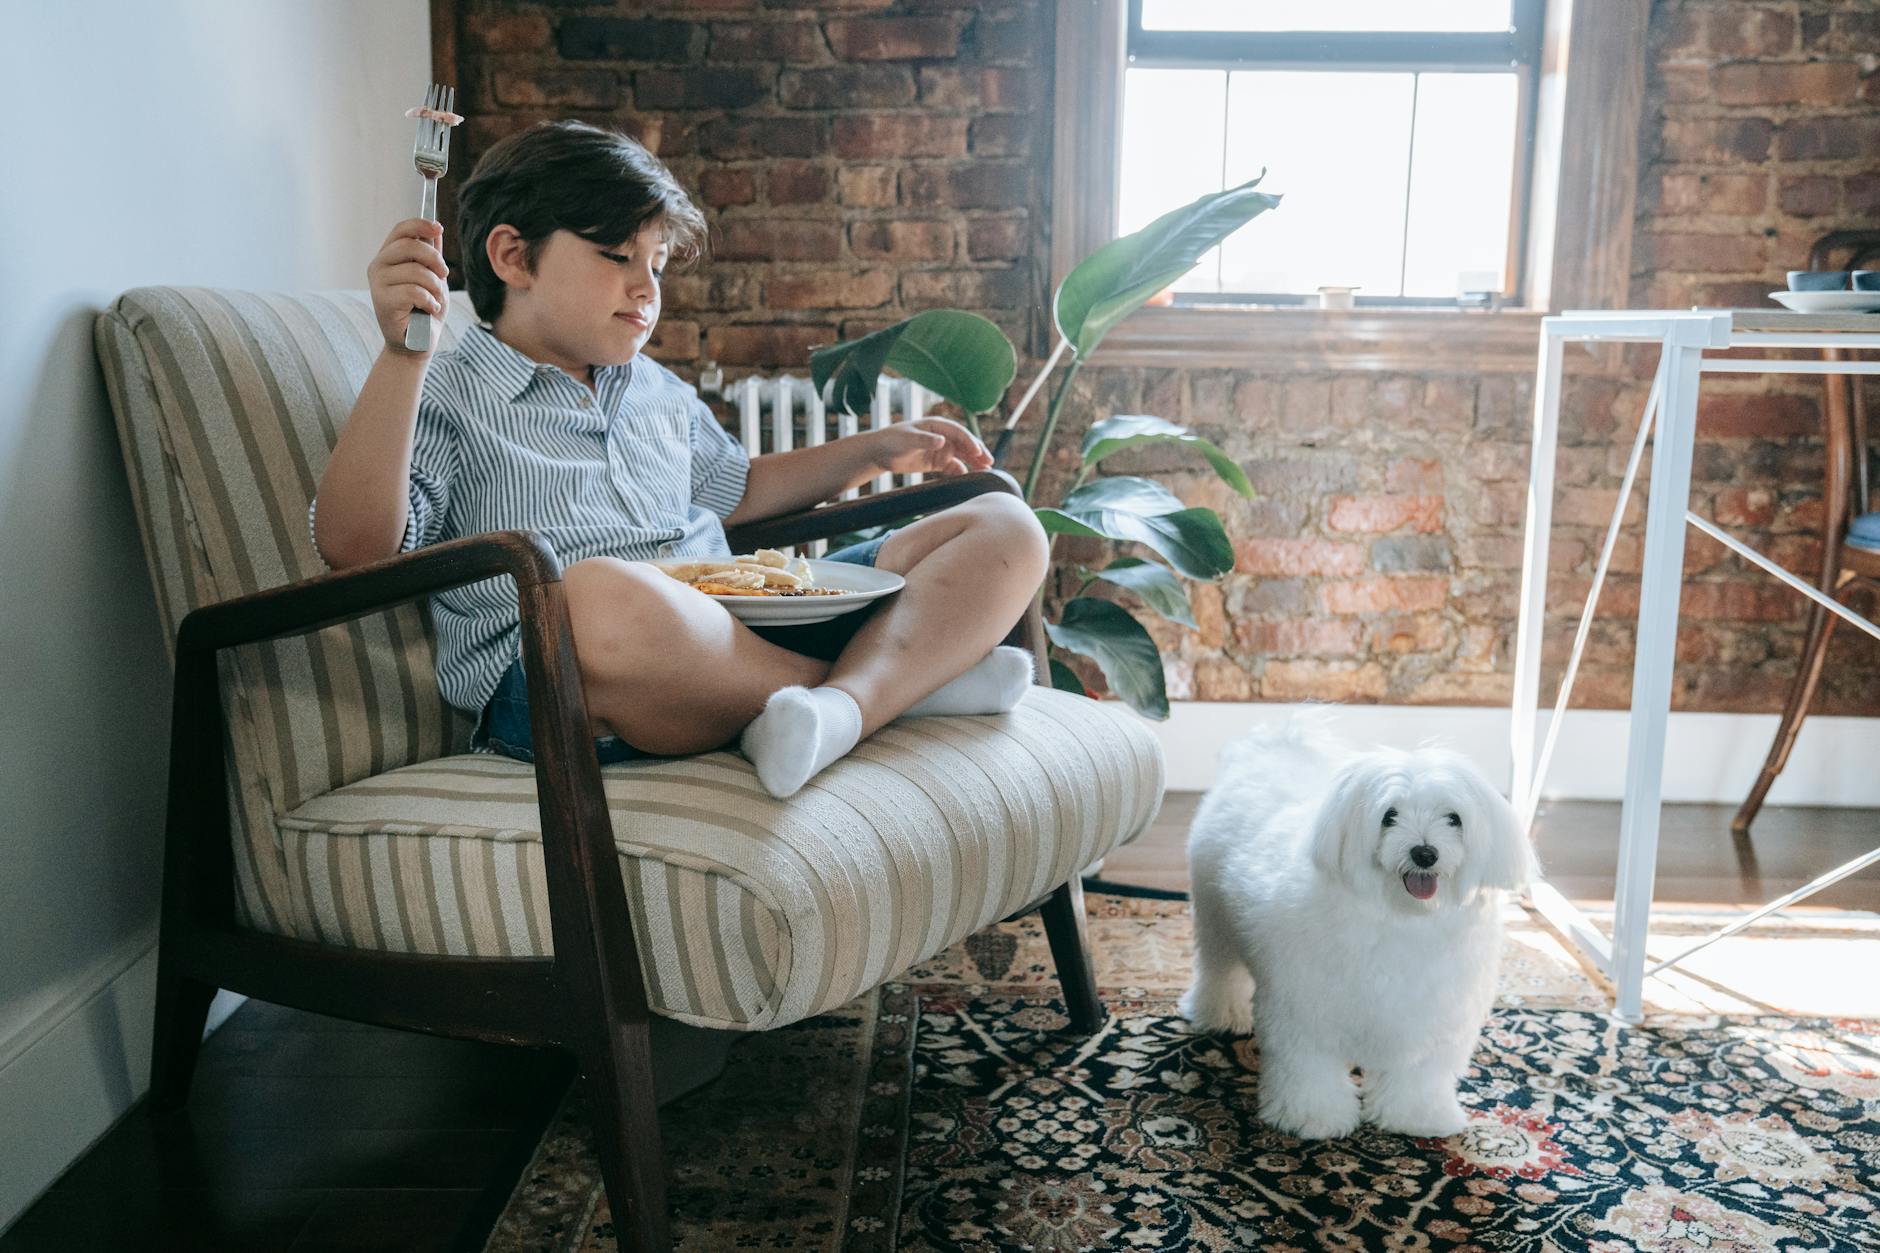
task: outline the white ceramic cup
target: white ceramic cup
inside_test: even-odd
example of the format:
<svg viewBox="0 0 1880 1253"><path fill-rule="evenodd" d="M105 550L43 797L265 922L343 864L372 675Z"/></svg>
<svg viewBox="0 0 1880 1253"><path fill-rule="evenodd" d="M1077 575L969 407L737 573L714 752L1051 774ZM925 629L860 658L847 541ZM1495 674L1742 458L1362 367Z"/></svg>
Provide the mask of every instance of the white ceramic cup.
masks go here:
<svg viewBox="0 0 1880 1253"><path fill-rule="evenodd" d="M1319 307L1323 309L1352 309L1355 305L1354 292L1359 289L1355 286L1329 285L1322 285L1317 288L1319 300Z"/></svg>

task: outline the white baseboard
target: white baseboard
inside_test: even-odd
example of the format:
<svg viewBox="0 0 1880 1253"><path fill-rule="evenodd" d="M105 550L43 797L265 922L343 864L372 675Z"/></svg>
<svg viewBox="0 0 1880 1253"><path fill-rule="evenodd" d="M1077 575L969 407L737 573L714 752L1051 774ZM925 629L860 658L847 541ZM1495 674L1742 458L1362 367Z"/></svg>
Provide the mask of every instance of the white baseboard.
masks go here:
<svg viewBox="0 0 1880 1253"><path fill-rule="evenodd" d="M1756 780L1780 720L1776 714L1671 713L1664 776L1664 797L1667 802L1739 804ZM1812 717L1805 721L1790 762L1769 793L1768 804L1880 808L1880 718ZM1470 756L1504 790L1510 781L1509 710L1499 707L1320 705L1336 732L1357 744L1410 748L1432 740ZM1222 744L1254 727L1284 720L1298 705L1238 702L1173 702L1169 721L1147 723L1159 736L1166 756L1169 790L1204 790L1212 785L1217 755ZM1555 799L1619 800L1623 792L1629 716L1623 711L1569 711L1542 796ZM1551 718L1543 710L1537 743Z"/></svg>
<svg viewBox="0 0 1880 1253"><path fill-rule="evenodd" d="M66 1168L101 1138L148 1089L157 961L154 935L134 936L62 990L44 997L19 1025L0 1038L0 1168L0 1231L4 1231ZM247 998L221 990L210 1006L204 1034L212 1033Z"/></svg>

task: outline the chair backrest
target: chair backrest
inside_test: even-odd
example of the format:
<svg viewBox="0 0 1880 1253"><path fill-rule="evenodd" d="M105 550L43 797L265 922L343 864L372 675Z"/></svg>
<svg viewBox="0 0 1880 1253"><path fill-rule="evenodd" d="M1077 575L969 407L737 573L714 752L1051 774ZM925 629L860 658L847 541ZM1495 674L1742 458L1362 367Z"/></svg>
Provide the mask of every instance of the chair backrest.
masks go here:
<svg viewBox="0 0 1880 1253"><path fill-rule="evenodd" d="M1850 481L1851 513L1856 516L1873 510L1873 500L1868 421L1861 376L1827 376L1823 382L1831 392L1838 389L1851 417L1846 437L1851 443L1850 459L1853 472ZM1880 229L1853 229L1829 232L1816 240L1809 251L1808 268L1819 270L1848 270L1880 268ZM1838 433L1830 431L1831 442Z"/></svg>
<svg viewBox="0 0 1880 1253"><path fill-rule="evenodd" d="M312 546L305 516L321 472L382 342L365 292L283 294L150 286L125 293L95 322L95 340L115 417L167 644L172 654L179 621L196 607L322 574L326 568ZM241 912L258 925L290 929L276 913L284 900L274 818L322 793L385 770L464 749L471 727L437 691L430 615L415 603L315 633L225 651L221 660ZM451 348L474 322L467 296L455 292L439 348Z"/></svg>

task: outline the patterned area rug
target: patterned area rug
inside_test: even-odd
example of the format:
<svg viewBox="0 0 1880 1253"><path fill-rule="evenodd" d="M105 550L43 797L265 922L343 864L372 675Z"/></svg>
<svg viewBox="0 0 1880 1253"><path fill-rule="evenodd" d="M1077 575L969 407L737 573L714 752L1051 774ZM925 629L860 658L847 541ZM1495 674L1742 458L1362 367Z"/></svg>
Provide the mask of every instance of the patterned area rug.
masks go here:
<svg viewBox="0 0 1880 1253"><path fill-rule="evenodd" d="M838 1012L739 1042L721 1079L662 1111L677 1246L689 1250L1373 1250L1878 1250L1880 1238L1880 1021L1841 1014L1831 989L1813 1017L1774 1013L1810 1005L1729 993L1709 974L1656 982L1646 1026L1627 1030L1606 1019L1607 990L1543 924L1512 911L1499 1001L1461 1093L1473 1125L1449 1140L1410 1139L1366 1128L1342 1141L1302 1143L1257 1120L1257 1043L1188 1034L1174 1007L1186 982L1191 938L1185 904L1090 896L1091 942L1111 1021L1089 1040L1066 1035L1043 931L1034 917L983 933ZM569 1098L492 1235L488 1250L609 1250L617 1247L577 1099ZM1880 922L1855 916L1775 923L1730 941L1758 969L1781 969L1785 952L1829 961L1870 982ZM1707 922L1669 919L1668 934Z"/></svg>

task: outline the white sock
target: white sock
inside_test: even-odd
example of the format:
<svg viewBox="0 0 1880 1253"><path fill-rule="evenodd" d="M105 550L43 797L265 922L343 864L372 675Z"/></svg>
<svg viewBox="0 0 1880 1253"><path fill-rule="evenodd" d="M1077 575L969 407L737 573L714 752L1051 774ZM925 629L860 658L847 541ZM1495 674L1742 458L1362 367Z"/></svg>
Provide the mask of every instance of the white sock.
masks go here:
<svg viewBox="0 0 1880 1253"><path fill-rule="evenodd" d="M1034 672L1032 655L1026 650L1000 645L972 667L909 708L904 716L994 714L1008 712L1021 701L1032 683Z"/></svg>
<svg viewBox="0 0 1880 1253"><path fill-rule="evenodd" d="M852 749L859 741L863 715L854 699L841 689L825 686L811 689L793 685L779 690L770 697L763 711L742 732L741 751L755 766L761 782L774 797L781 799L793 795L819 772Z"/></svg>

